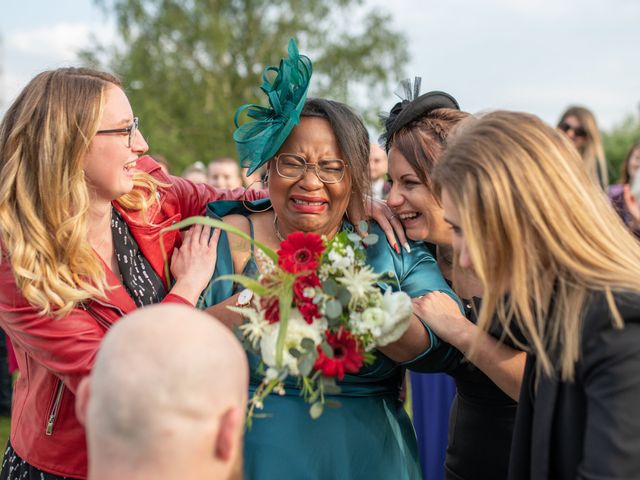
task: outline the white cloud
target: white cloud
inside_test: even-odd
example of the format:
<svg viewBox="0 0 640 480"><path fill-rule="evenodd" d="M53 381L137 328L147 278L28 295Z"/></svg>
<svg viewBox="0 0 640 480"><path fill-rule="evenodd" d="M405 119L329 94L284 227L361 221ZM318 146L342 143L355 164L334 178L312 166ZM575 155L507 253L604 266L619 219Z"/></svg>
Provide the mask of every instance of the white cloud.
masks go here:
<svg viewBox="0 0 640 480"><path fill-rule="evenodd" d="M88 24L78 23L74 24L64 23L60 23L51 26L24 31L15 31L10 33L7 37L7 47L9 51L13 50L17 53L25 55L29 55L40 56L44 54L52 58L58 58L62 59L75 58L77 50L86 45L90 37L92 29Z"/></svg>
<svg viewBox="0 0 640 480"><path fill-rule="evenodd" d="M4 58L5 62L3 66L4 78L0 78L0 114L6 108L33 76L44 70L77 64L78 60L77 53L82 49L90 46L93 38L98 38L101 43L112 44L116 36L114 25L104 23L100 24L59 22L49 26L37 28L9 31L5 33Z"/></svg>

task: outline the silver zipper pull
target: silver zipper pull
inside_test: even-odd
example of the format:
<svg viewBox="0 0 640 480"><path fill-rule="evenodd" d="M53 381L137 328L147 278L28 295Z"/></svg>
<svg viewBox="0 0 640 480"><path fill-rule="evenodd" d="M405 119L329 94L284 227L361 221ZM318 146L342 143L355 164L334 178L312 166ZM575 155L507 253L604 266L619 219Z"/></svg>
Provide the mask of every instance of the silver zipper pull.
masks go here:
<svg viewBox="0 0 640 480"><path fill-rule="evenodd" d="M53 432L53 428L55 419L55 415L53 414L52 413L49 417L47 424L46 431L45 430L46 435L50 436Z"/></svg>

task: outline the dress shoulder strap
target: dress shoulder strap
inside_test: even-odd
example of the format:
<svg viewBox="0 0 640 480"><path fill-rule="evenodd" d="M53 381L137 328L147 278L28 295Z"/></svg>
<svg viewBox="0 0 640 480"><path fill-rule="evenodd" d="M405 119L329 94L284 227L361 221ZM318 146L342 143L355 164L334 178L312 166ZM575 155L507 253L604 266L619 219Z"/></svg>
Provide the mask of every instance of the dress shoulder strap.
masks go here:
<svg viewBox="0 0 640 480"><path fill-rule="evenodd" d="M252 221L250 217L248 215L246 218L249 224L249 231L251 239L252 240L254 240L254 226ZM250 249L251 254L251 258L255 258L255 246L253 242L251 242Z"/></svg>

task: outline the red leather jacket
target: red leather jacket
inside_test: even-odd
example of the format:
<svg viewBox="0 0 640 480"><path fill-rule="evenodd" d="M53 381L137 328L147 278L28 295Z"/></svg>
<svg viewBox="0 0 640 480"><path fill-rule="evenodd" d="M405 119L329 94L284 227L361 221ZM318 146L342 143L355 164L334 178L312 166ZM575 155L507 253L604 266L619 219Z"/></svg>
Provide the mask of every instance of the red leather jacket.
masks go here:
<svg viewBox="0 0 640 480"><path fill-rule="evenodd" d="M122 316L134 310L136 306L114 274L105 266L108 283L116 287L108 291L106 300L91 300L60 320L38 314L37 309L27 303L16 286L10 263L4 259L0 264L0 324L13 342L21 375L15 385L11 427L11 444L20 457L37 468L57 475L78 478L87 478L87 456L84 430L75 417L75 394L79 381L90 372L100 343L107 329ZM141 250L156 272L164 279L162 253L160 249L159 233L162 228L190 216L203 214L207 202L220 199L237 199L244 193L243 189L221 192L204 185L196 185L183 179L164 175L155 161L149 157L142 157L136 167L173 186L161 190L159 203L150 208L150 223L143 222L137 213L125 210L118 203L113 203L127 223ZM177 232L171 232L163 238L167 252L172 252L180 238ZM163 302L190 303L182 297L169 293ZM247 199L255 199L264 196L264 192L247 191Z"/></svg>

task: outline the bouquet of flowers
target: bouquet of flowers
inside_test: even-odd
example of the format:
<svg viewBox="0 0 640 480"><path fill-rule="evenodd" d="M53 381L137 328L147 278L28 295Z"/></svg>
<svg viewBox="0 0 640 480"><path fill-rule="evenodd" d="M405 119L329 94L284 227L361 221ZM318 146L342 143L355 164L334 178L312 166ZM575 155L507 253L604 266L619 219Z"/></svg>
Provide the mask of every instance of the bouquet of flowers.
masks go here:
<svg viewBox="0 0 640 480"><path fill-rule="evenodd" d="M241 314L247 320L238 328L246 349L260 356L263 379L250 401L248 418L262 408L264 398L271 393L284 394L286 377L297 377L302 396L310 405L310 414L314 419L321 415L325 406L338 404L324 396L340 393L336 380L342 380L345 374L358 372L363 365L368 365L375 360L374 349L398 340L408 327L412 311L412 304L407 294L388 290L383 293L378 285L382 282L396 281L392 274L376 274L366 263L365 247L378 241L375 233L364 237L343 231L330 240L313 233L294 232L281 242L277 253L260 244L255 243L266 254L267 266L257 280L236 274L225 277L240 283L253 292L253 297L246 307L227 307ZM366 230L366 222L360 226Z"/></svg>

